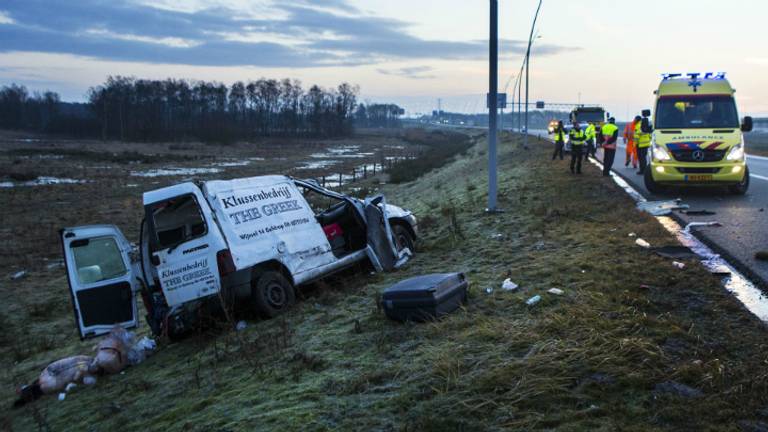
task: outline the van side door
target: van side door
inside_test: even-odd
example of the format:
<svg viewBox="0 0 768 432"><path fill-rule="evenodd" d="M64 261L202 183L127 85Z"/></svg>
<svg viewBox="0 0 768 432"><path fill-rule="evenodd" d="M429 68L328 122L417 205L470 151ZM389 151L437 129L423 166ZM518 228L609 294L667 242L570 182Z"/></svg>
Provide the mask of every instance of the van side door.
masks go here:
<svg viewBox="0 0 768 432"><path fill-rule="evenodd" d="M112 225L95 225L61 229L60 233L64 258L75 316L81 339L107 334L116 325L128 328L136 327L138 323L135 294L140 288L141 281L137 278L138 272L132 256L132 247L119 229Z"/></svg>

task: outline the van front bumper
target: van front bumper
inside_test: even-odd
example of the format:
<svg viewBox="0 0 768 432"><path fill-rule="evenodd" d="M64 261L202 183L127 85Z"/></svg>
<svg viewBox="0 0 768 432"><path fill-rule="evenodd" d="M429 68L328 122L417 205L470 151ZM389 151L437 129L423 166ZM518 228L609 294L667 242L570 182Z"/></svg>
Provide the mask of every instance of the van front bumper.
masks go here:
<svg viewBox="0 0 768 432"><path fill-rule="evenodd" d="M743 180L746 170L746 162L722 163L715 164L695 163L663 163L654 161L649 168L655 182L671 185L727 185L738 184Z"/></svg>

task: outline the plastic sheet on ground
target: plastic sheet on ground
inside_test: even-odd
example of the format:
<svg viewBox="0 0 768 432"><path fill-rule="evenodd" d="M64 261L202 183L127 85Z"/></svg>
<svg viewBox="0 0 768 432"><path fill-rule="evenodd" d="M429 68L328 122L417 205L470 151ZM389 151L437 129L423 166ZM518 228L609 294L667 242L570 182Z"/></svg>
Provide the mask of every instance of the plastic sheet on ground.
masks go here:
<svg viewBox="0 0 768 432"><path fill-rule="evenodd" d="M563 295L564 293L564 291L560 289L556 288L552 288L547 291L547 292L554 295Z"/></svg>
<svg viewBox="0 0 768 432"><path fill-rule="evenodd" d="M532 306L536 304L541 301L541 296L539 295L535 295L527 300L526 303L527 305Z"/></svg>
<svg viewBox="0 0 768 432"><path fill-rule="evenodd" d="M688 209L690 205L682 204L680 198L675 200L637 202L637 208L650 214L656 216L660 216L669 215L674 210L681 210Z"/></svg>
<svg viewBox="0 0 768 432"><path fill-rule="evenodd" d="M635 244L644 248L649 248L652 246L648 242L641 238L637 238L635 242Z"/></svg>
<svg viewBox="0 0 768 432"><path fill-rule="evenodd" d="M519 288L519 286L513 282L512 283L511 279L508 278L503 281L502 285L502 289L506 291L513 291Z"/></svg>
<svg viewBox="0 0 768 432"><path fill-rule="evenodd" d="M691 232L691 228L696 227L705 227L710 226L719 227L723 225L719 222L713 221L709 222L692 222L685 226L684 231L686 233L690 234Z"/></svg>

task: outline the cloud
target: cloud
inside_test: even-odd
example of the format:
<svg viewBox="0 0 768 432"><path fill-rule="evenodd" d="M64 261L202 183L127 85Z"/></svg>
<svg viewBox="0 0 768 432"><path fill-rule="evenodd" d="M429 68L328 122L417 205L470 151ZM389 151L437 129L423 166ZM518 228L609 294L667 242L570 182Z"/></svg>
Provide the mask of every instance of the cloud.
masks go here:
<svg viewBox="0 0 768 432"><path fill-rule="evenodd" d="M415 67L406 67L395 69L377 69L377 72L386 75L403 77L413 79L432 79L437 77L431 74L425 74L431 72L434 68L427 66L417 66Z"/></svg>
<svg viewBox="0 0 768 432"><path fill-rule="evenodd" d="M389 60L416 59L479 60L487 57L487 41L446 41L423 39L409 33L410 24L401 20L368 15L343 0L288 0L263 4L249 3L249 9L234 9L228 6L206 6L205 2L179 7L167 2L153 5L137 2L104 2L97 0L61 1L46 0L4 0L4 11L0 11L0 24L14 24L0 26L0 52L19 51L70 54L105 60L211 66L310 67L373 64ZM522 41L505 40L501 44L505 56L523 53L525 46ZM537 46L537 55L555 54L568 48L545 44Z"/></svg>

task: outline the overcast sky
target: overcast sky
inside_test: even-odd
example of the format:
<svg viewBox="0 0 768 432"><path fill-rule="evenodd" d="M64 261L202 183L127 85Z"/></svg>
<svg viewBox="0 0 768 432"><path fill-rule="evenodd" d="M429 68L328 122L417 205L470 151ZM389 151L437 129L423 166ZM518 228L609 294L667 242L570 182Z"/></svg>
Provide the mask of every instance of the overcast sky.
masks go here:
<svg viewBox="0 0 768 432"><path fill-rule="evenodd" d="M96 0L1 0L0 5L0 84L21 83L32 89L49 89L59 92L64 100L83 100L88 87L104 82L108 75L128 75L145 78L190 78L229 82L261 78L298 78L306 85L334 86L344 81L360 85L362 100L400 102L410 113L431 111L441 97L443 110L483 112L487 87L488 0L233 0L229 1L167 0L100 1ZM768 114L768 54L765 50L768 2L753 0L730 0L726 6L720 2L677 0L544 0L531 62L531 99L567 103L579 101L604 104L621 119L651 105L652 93L663 72L725 71L734 86L742 114ZM501 87L518 71L537 0L500 0Z"/></svg>

